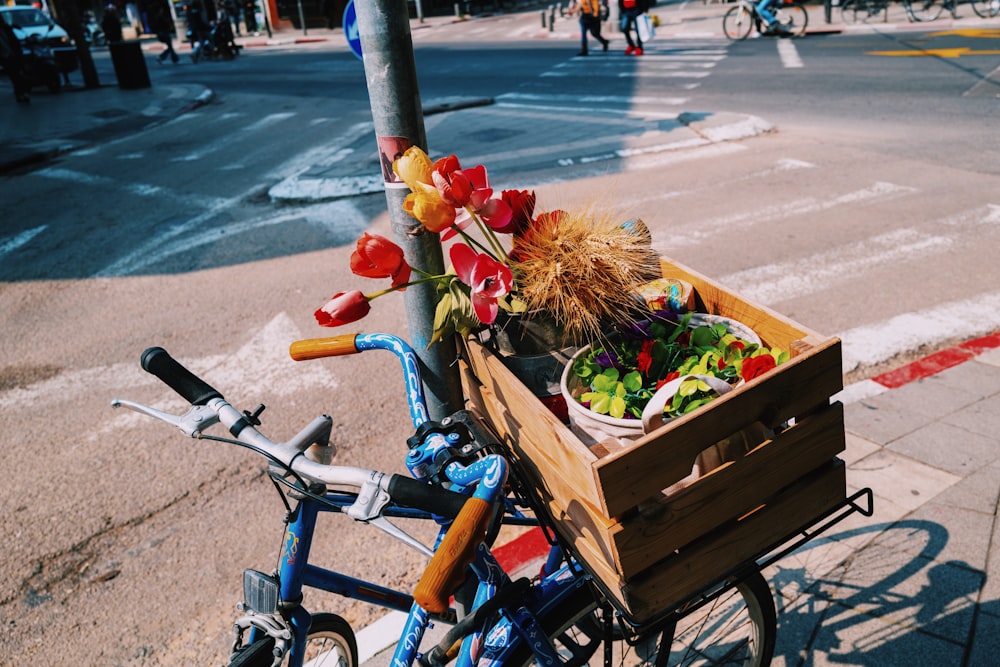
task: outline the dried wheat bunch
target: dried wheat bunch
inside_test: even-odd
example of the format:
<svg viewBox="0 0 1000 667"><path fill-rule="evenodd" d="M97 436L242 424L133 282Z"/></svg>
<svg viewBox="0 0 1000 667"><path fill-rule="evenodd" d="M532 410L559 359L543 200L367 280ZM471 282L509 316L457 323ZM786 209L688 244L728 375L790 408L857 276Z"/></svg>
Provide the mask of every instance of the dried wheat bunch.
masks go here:
<svg viewBox="0 0 1000 667"><path fill-rule="evenodd" d="M651 247L648 231L641 222L625 227L609 213L595 214L592 209L576 212L560 212L539 216L528 231L518 237L511 257L518 297L525 303L528 312L539 311L550 313L563 328L567 339L582 344L598 339L609 324L627 323L635 320L637 287L660 276L659 259Z"/></svg>

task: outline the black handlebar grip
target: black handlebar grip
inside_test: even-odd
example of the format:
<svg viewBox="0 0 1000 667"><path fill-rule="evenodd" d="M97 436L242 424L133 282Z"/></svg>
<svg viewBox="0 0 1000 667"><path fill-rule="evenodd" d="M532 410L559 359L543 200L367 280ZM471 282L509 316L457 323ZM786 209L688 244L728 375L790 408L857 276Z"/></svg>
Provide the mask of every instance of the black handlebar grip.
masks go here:
<svg viewBox="0 0 1000 667"><path fill-rule="evenodd" d="M460 512L468 497L456 492L446 490L440 487L422 482L399 474L393 474L390 479L388 487L389 494L396 503L402 506L424 510L440 516L454 519Z"/></svg>
<svg viewBox="0 0 1000 667"><path fill-rule="evenodd" d="M156 376L193 405L205 405L209 401L215 398L222 398L221 394L170 356L168 352L160 347L150 347L143 352L141 358L141 365L144 370Z"/></svg>

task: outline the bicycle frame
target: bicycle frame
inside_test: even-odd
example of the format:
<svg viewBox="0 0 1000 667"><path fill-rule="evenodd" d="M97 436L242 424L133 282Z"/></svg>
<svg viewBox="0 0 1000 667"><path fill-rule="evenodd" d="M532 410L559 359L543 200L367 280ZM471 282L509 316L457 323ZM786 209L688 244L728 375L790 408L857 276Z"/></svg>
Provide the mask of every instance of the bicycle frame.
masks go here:
<svg viewBox="0 0 1000 667"><path fill-rule="evenodd" d="M302 665L311 615L300 603L304 588L313 588L408 614L392 660L392 665L412 665L416 660L423 637L432 620L455 625L459 617L454 607L441 614L431 614L415 602L415 596L312 564L309 559L317 518L321 512L349 512L357 501L357 496L327 493L320 497L300 489L295 498L297 504L290 512L277 574L277 600L290 625L283 634L274 628L283 624L276 610L265 609L263 616L251 612L237 621L238 628L250 628L248 643L255 641L262 632L292 641L287 647L290 667ZM428 422L415 354L407 344L394 336L374 334L357 336L353 343L356 350L387 349L400 359L405 377L412 421L418 430ZM492 636L508 638L498 643L503 656L523 638L529 640L540 661L546 664L558 664L558 657L523 601L518 600L516 613L509 613L490 628ZM477 469L491 466L486 457L468 465L449 463L446 468L450 483L476 488L471 497L483 497L493 503L501 499L506 473ZM512 582L487 546L480 543L470 566L478 581L471 607L473 611L494 598L502 587ZM543 577L538 587L541 610L555 605L586 581L580 570L567 565ZM444 538L452 522L427 512L391 504L380 511L378 517L398 517L436 521L441 525L432 551L390 524L378 525L395 537L431 557ZM431 432L407 456L407 464L416 477L421 477L429 461L437 460L440 451L450 445L447 438ZM457 667L473 667L483 644L480 630L476 629L465 637L455 663ZM515 510L504 514L506 525L538 526L537 519L526 517ZM561 561L559 546L552 546L549 563ZM237 633L237 644L243 638L241 629Z"/></svg>
<svg viewBox="0 0 1000 667"><path fill-rule="evenodd" d="M412 595L313 564L309 560L313 536L319 514L323 512L342 512L353 504L355 497L326 493L323 502L306 497L301 499L293 510L285 534L277 578L280 586L279 601L294 601L285 611L289 618L291 643L288 648L289 667L302 665L311 614L295 601L303 600L303 589L310 588L409 614L392 659L392 665L411 665L416 661L425 632L433 620L453 625L459 620L454 607L445 614L430 614L415 603ZM479 580L472 608L477 608L495 595L502 586L511 583L508 575L485 545L480 545L472 569ZM544 577L539 586L541 604L537 613L556 605L584 581L577 570L566 566ZM534 643L545 635L532 632L532 612L524 612L521 617L521 628L508 615L490 629L495 635L510 637L510 647L524 635L530 636ZM457 667L471 667L477 660L473 653L482 646L480 634L475 631L464 641L456 663ZM393 505L382 512L383 516L424 520L439 520L428 512ZM266 617L251 613L236 622L250 627L248 642L255 641L269 624ZM507 525L538 526L534 518L513 516L506 520ZM447 525L442 525L437 542L445 535ZM553 653L550 664L557 664L557 657ZM559 548L553 545L552 551L559 554Z"/></svg>

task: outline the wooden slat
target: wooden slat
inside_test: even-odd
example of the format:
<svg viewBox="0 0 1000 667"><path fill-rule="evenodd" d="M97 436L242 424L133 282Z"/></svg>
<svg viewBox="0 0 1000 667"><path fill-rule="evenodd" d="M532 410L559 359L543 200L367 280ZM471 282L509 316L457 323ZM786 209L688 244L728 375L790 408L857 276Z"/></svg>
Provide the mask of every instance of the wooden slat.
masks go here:
<svg viewBox="0 0 1000 667"><path fill-rule="evenodd" d="M626 583L612 567L581 550L579 554L588 570L601 581L617 605L637 623L649 620L662 610L684 601L718 583L721 574L732 570L801 527L834 508L846 497L845 465L836 458L831 463L787 489L757 511L739 521L722 526L704 538L659 562L644 574ZM568 522L559 525L560 533L572 534Z"/></svg>
<svg viewBox="0 0 1000 667"><path fill-rule="evenodd" d="M602 493L600 506L608 517L620 515L686 476L700 451L757 421L771 426L822 407L842 386L840 343L838 339L828 339L825 346L814 349L810 354L794 358L770 372L645 436L626 449L593 462L598 487Z"/></svg>
<svg viewBox="0 0 1000 667"><path fill-rule="evenodd" d="M521 462L534 483L559 500L564 508L573 504L585 504L587 513L600 518L597 491L589 463L595 458L576 436L511 375L498 359L472 341L468 345L470 359L477 363L481 372L465 378L466 393L475 407L488 416L501 439ZM607 530L615 521L605 517L602 530Z"/></svg>
<svg viewBox="0 0 1000 667"><path fill-rule="evenodd" d="M743 515L798 479L826 464L845 449L845 437L842 404L836 403L823 412L804 418L793 427L762 444L739 460L728 464L699 479L681 493L615 526L608 551L617 554L616 568L627 579L650 567L661 557L683 547L727 521Z"/></svg>

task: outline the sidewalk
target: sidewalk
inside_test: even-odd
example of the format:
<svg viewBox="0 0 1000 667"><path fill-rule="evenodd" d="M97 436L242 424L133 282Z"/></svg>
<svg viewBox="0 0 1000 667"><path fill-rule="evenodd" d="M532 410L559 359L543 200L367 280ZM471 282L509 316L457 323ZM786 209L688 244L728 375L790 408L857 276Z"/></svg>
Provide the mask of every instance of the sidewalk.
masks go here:
<svg viewBox="0 0 1000 667"><path fill-rule="evenodd" d="M851 386L835 398L844 402L848 449L841 455L847 464L849 493L868 486L874 491L874 515L868 519L857 513L763 572L776 593L778 636L773 665L780 667L794 665L923 666L946 667L995 665L1000 642L1000 527L996 522L1000 479L1000 332L935 354L901 368ZM358 633L360 662L368 667L388 666L401 615L393 613ZM501 547L504 566L516 568L544 554L544 546L529 534Z"/></svg>

